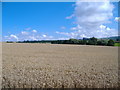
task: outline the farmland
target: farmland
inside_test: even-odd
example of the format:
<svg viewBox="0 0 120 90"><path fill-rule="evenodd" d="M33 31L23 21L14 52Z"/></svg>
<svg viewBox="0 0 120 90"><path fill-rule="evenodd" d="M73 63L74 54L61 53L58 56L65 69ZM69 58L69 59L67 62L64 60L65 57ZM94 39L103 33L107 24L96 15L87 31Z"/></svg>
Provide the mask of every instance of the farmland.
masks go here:
<svg viewBox="0 0 120 90"><path fill-rule="evenodd" d="M48 44L39 44L33 43L35 44L29 43L3 43L2 50L3 48L2 55L2 83L2 87L5 88L14 88L12 87L19 88L63 88L61 87L68 88L81 88L90 87L94 88L111 87L118 87L118 47L104 46L89 46L84 45L84 46L80 45L76 45Z"/></svg>

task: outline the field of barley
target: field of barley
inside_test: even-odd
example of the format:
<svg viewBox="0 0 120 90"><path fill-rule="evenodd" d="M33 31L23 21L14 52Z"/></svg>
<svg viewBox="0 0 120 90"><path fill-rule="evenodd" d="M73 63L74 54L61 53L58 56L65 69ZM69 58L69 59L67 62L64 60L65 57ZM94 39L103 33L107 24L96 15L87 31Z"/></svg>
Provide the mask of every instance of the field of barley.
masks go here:
<svg viewBox="0 0 120 90"><path fill-rule="evenodd" d="M118 47L98 46L75 45L45 44L15 43L3 43L2 48L2 77L2 87L5 88L57 88L99 88L118 87Z"/></svg>

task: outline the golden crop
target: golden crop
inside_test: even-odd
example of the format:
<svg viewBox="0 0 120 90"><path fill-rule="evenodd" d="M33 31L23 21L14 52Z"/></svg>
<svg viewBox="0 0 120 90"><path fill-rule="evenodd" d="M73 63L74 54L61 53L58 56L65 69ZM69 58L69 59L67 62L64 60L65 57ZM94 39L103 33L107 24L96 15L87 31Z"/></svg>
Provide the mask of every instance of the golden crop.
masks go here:
<svg viewBox="0 0 120 90"><path fill-rule="evenodd" d="M2 83L2 87L5 88L14 88L12 87L19 88L63 88L61 87L68 88L81 88L90 87L94 88L111 87L118 87L118 47L98 46L67 45L47 44L17 43L3 43L2 62L2 78L3 76Z"/></svg>

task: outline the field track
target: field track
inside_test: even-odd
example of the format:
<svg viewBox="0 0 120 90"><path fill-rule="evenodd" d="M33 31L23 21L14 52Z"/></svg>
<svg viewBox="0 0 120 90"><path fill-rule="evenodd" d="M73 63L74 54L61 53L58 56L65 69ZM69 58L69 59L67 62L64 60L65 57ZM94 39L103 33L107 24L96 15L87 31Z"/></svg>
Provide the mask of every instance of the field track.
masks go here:
<svg viewBox="0 0 120 90"><path fill-rule="evenodd" d="M2 50L3 48L2 57L2 78L2 87L5 88L14 88L12 87L21 88L35 88L33 87L40 88L62 88L60 87L69 88L79 88L90 87L94 88L105 87L118 87L118 47L98 46L75 45L45 44L15 43L3 43Z"/></svg>

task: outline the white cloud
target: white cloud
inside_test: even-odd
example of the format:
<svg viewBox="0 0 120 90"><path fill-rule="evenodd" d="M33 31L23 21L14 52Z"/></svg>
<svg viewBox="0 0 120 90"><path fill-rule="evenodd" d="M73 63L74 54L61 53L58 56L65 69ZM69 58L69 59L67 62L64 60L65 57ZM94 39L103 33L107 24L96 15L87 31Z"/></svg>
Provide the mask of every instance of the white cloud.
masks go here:
<svg viewBox="0 0 120 90"><path fill-rule="evenodd" d="M32 30L32 32L36 33L38 31L36 30Z"/></svg>
<svg viewBox="0 0 120 90"><path fill-rule="evenodd" d="M100 25L100 29L105 29L107 27L104 25Z"/></svg>
<svg viewBox="0 0 120 90"><path fill-rule="evenodd" d="M115 17L115 21L118 21L116 22L120 21L120 17Z"/></svg>
<svg viewBox="0 0 120 90"><path fill-rule="evenodd" d="M106 29L107 30L109 30L107 31L111 30L108 26Z"/></svg>
<svg viewBox="0 0 120 90"><path fill-rule="evenodd" d="M56 31L57 35L58 34L64 35L70 38L76 38L78 36L78 32L77 31L68 33L69 32L60 32Z"/></svg>
<svg viewBox="0 0 120 90"><path fill-rule="evenodd" d="M16 39L18 42L18 37L15 35L11 34L10 37L11 38Z"/></svg>
<svg viewBox="0 0 120 90"><path fill-rule="evenodd" d="M74 15L76 22L77 27L76 25L76 27L72 27L71 30L75 30L75 31L68 33L66 33L67 37L69 35L71 37L77 38L86 37L100 37L113 36L118 34L117 30L110 28L104 25L105 24L109 23L111 18L113 18L113 11L114 7L112 3L109 2L109 0L105 0L104 2L104 0L101 2L79 2L81 1L76 2L74 12L72 15ZM63 32L59 32L59 34L61 34L65 35L65 33ZM68 18L70 19L73 17ZM75 34L72 34L73 33Z"/></svg>
<svg viewBox="0 0 120 90"><path fill-rule="evenodd" d="M77 27L71 27L73 28L69 28L72 30L77 30Z"/></svg>
<svg viewBox="0 0 120 90"><path fill-rule="evenodd" d="M79 25L78 25L75 27L70 28L70 30L79 30L83 28Z"/></svg>
<svg viewBox="0 0 120 90"><path fill-rule="evenodd" d="M81 36L79 37L83 38L87 37L86 38L88 37L84 34L79 35Z"/></svg>
<svg viewBox="0 0 120 90"><path fill-rule="evenodd" d="M30 36L28 37L29 39L27 40L36 40L38 39L34 36Z"/></svg>
<svg viewBox="0 0 120 90"><path fill-rule="evenodd" d="M42 35L41 35L40 39L43 40L54 40L54 37L53 36L49 36L49 35L44 34Z"/></svg>
<svg viewBox="0 0 120 90"><path fill-rule="evenodd" d="M24 35L28 35L28 32L24 31L22 31L21 34Z"/></svg>
<svg viewBox="0 0 120 90"><path fill-rule="evenodd" d="M31 31L22 31L19 33L15 35L13 34L7 35L9 36L4 36L3 40L4 38L4 41L16 41L20 40L18 41L29 40L51 40L55 37L49 35L43 34L43 35L38 32L37 30L33 30ZM39 33L36 33L37 32Z"/></svg>
<svg viewBox="0 0 120 90"><path fill-rule="evenodd" d="M109 19L113 17L113 13L112 13L114 6L112 4L111 5L109 1L104 1L106 2L76 2L75 13L76 18L77 22L77 24L78 24L84 29L96 29L101 25L105 23L108 23Z"/></svg>
<svg viewBox="0 0 120 90"><path fill-rule="evenodd" d="M46 35L42 35L44 37L48 37Z"/></svg>
<svg viewBox="0 0 120 90"><path fill-rule="evenodd" d="M69 40L69 38L67 38L61 37L63 38L58 38L58 40Z"/></svg>
<svg viewBox="0 0 120 90"><path fill-rule="evenodd" d="M67 35L68 37L69 33L65 32L60 32L56 31L57 34Z"/></svg>
<svg viewBox="0 0 120 90"><path fill-rule="evenodd" d="M71 15L66 17L66 19L70 19L74 17L74 14Z"/></svg>
<svg viewBox="0 0 120 90"><path fill-rule="evenodd" d="M99 28L100 29L98 29L93 32L91 32L93 31L89 32L85 30L75 30L71 32L60 32L56 31L57 34L59 34L67 36L69 38L74 38L79 39L84 37L87 38L94 37L92 36L99 38L106 37L117 36L118 32L117 30L113 29L110 28L104 25L100 25Z"/></svg>

